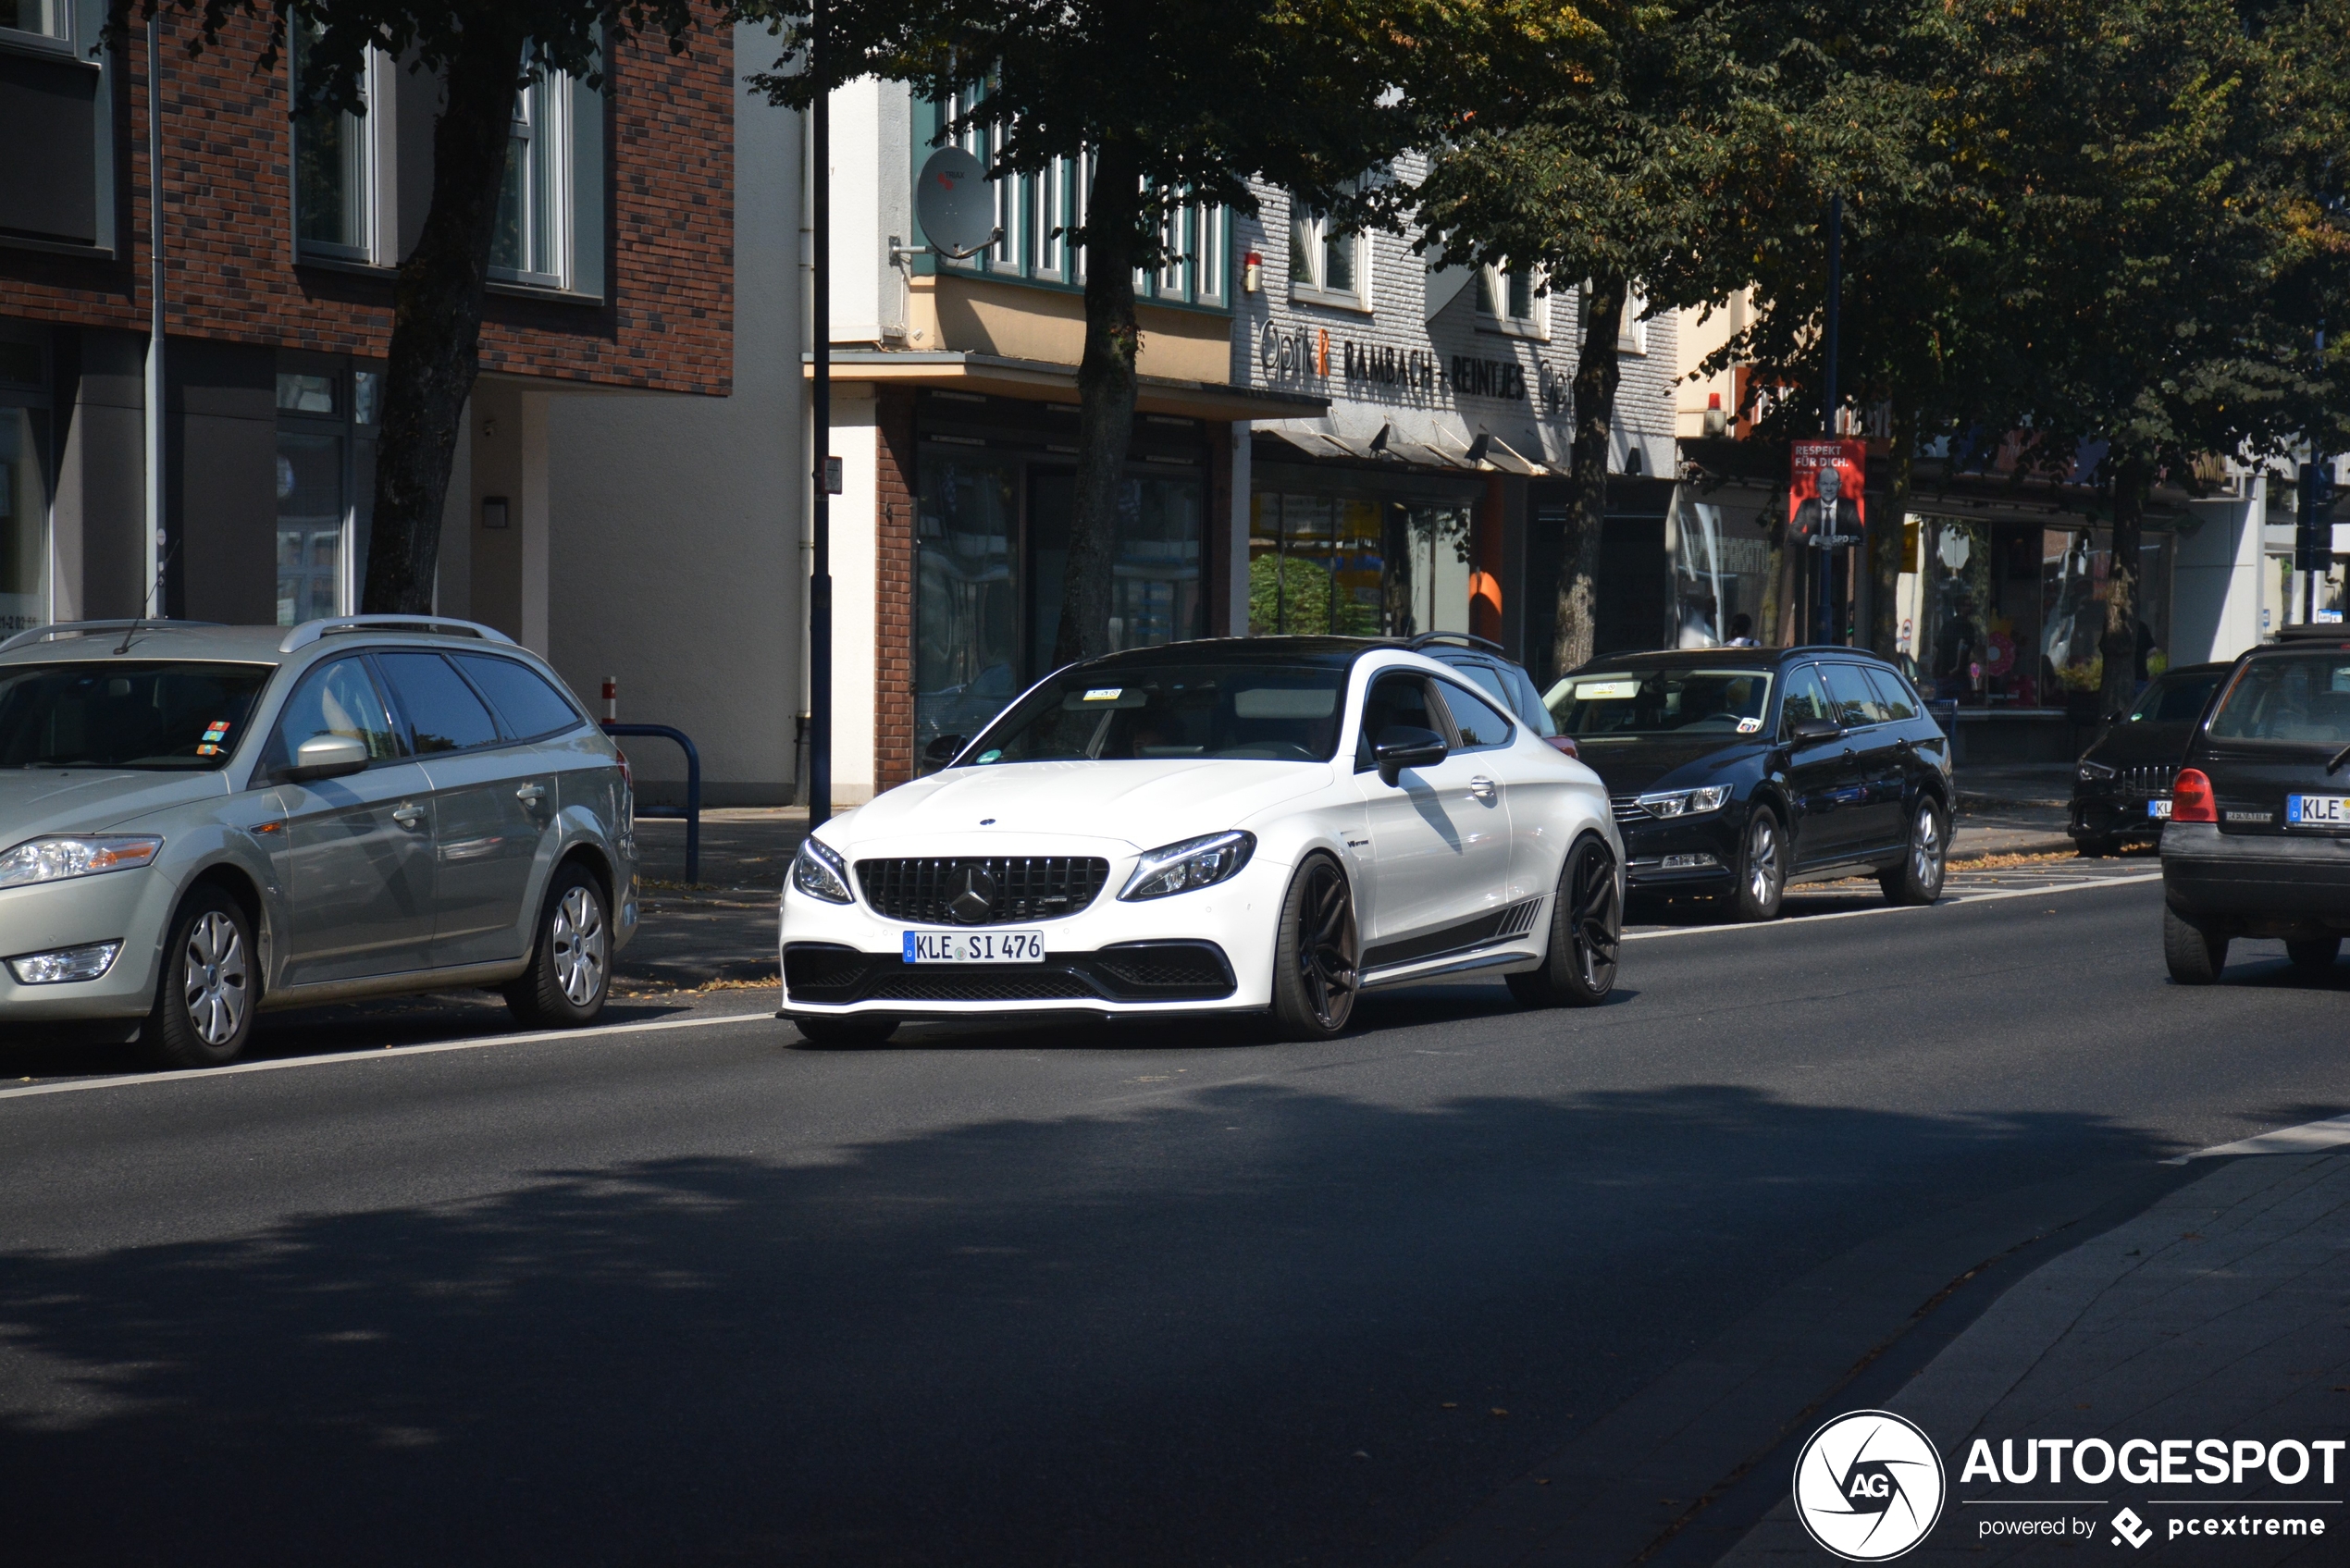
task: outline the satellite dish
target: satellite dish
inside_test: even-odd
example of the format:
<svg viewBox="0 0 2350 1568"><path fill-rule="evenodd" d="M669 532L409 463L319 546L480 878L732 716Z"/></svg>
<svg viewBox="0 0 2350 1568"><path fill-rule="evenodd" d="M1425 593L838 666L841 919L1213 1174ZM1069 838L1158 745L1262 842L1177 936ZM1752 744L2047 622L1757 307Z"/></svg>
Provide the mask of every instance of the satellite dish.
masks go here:
<svg viewBox="0 0 2350 1568"><path fill-rule="evenodd" d="M981 162L967 151L950 144L933 153L921 167L916 192L916 216L932 247L948 256L961 260L977 254L996 240L996 198Z"/></svg>

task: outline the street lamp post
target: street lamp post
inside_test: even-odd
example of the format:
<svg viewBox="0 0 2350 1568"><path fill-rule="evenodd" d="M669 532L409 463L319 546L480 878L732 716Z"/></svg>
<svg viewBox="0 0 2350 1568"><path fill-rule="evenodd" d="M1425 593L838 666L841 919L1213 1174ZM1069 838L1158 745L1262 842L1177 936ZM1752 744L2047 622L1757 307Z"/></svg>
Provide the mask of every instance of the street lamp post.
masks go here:
<svg viewBox="0 0 2350 1568"><path fill-rule="evenodd" d="M1840 232L1841 225L1841 196L1833 194L1829 204L1823 341L1824 367L1822 399L1823 434L1831 440L1837 436L1838 387L1837 374L1841 280ZM1835 643L1835 608L1831 602L1833 585L1833 550L1825 532L1812 541L1817 551L1815 640L1823 644Z"/></svg>
<svg viewBox="0 0 2350 1568"><path fill-rule="evenodd" d="M810 833L831 816L833 709L832 582L829 571L829 496L831 492L829 338L829 140L824 2L816 0L811 10L810 68L819 82L810 111L811 280L810 290L812 471L810 525L811 540L809 616L810 706L808 804Z"/></svg>

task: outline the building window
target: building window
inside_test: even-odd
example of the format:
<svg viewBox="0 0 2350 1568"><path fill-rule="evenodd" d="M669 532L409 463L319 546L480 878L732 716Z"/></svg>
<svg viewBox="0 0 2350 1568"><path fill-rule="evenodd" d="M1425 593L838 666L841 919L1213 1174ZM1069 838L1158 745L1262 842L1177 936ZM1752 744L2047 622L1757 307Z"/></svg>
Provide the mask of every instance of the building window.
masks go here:
<svg viewBox="0 0 2350 1568"><path fill-rule="evenodd" d="M1367 311L1370 309L1371 240L1367 234L1335 231L1327 216L1313 213L1299 198L1291 198L1291 290L1293 300Z"/></svg>
<svg viewBox="0 0 2350 1568"><path fill-rule="evenodd" d="M300 364L283 360L276 379L278 414L276 559L278 623L286 626L355 611L362 599L372 506L377 420L380 404L381 373L305 355Z"/></svg>
<svg viewBox="0 0 2350 1568"><path fill-rule="evenodd" d="M1480 267L1478 276L1478 314L1502 332L1546 340L1549 335L1549 296L1547 287L1537 272L1529 268L1513 268L1506 263Z"/></svg>
<svg viewBox="0 0 2350 1568"><path fill-rule="evenodd" d="M295 33L294 73L297 109L293 126L296 232L300 249L308 253L365 262L372 261L373 163L370 129L365 118L351 112L332 110L303 97L300 83L309 51L315 46L315 29L304 27Z"/></svg>
<svg viewBox="0 0 2350 1568"><path fill-rule="evenodd" d="M70 0L0 0L0 31L31 34L38 39L64 43L69 43L72 35Z"/></svg>
<svg viewBox="0 0 2350 1568"><path fill-rule="evenodd" d="M542 75L518 93L507 152L507 165L495 223L490 271L493 277L552 287L564 286L563 216L565 205L564 115L566 78Z"/></svg>
<svg viewBox="0 0 2350 1568"><path fill-rule="evenodd" d="M1644 356L1649 352L1649 322L1646 318L1648 303L1644 296L1636 289L1627 291L1618 335L1617 349L1619 353Z"/></svg>

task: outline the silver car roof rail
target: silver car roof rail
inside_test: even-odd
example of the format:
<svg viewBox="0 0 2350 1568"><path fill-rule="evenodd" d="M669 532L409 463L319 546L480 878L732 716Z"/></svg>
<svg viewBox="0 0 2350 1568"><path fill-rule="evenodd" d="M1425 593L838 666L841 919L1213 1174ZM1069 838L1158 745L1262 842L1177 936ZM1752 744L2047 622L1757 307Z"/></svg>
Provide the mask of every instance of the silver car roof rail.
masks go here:
<svg viewBox="0 0 2350 1568"><path fill-rule="evenodd" d="M216 627L224 624L216 622L145 617L137 619L111 619L56 623L19 633L0 642L0 653L57 636L88 634L105 631L122 631L131 629L160 631Z"/></svg>
<svg viewBox="0 0 2350 1568"><path fill-rule="evenodd" d="M514 639L490 626L473 622L442 617L391 614L363 614L312 620L293 627L279 644L279 651L290 653L319 640L327 635L366 630L400 630L467 636L515 647Z"/></svg>

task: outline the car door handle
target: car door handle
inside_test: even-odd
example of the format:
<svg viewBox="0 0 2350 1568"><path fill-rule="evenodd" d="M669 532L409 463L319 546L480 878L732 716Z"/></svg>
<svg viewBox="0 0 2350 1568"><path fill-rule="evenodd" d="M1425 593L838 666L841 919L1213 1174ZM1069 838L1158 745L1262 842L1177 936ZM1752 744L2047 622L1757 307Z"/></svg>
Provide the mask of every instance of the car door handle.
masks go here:
<svg viewBox="0 0 2350 1568"><path fill-rule="evenodd" d="M414 828L424 819L426 813L423 808L414 803L404 803L391 812L392 820L403 827Z"/></svg>
<svg viewBox="0 0 2350 1568"><path fill-rule="evenodd" d="M1497 792L1497 786L1494 781L1483 775L1473 776L1469 783L1470 793L1481 800L1490 801L1494 798Z"/></svg>
<svg viewBox="0 0 2350 1568"><path fill-rule="evenodd" d="M546 791L544 786L535 784L526 784L517 788L515 795L517 799L526 804L536 804L545 798Z"/></svg>

